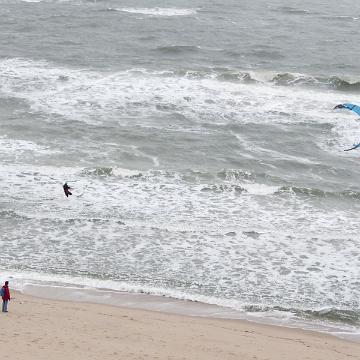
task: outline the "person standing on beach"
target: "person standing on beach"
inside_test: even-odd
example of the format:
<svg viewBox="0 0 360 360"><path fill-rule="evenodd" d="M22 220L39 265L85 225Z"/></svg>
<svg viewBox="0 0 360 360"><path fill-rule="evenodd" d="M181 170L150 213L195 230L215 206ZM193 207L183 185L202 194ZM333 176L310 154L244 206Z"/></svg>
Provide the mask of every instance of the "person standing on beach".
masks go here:
<svg viewBox="0 0 360 360"><path fill-rule="evenodd" d="M2 312L8 312L7 307L10 300L10 293L8 285L8 281L5 281L5 283L3 287L1 289L1 295L3 302L2 308Z"/></svg>

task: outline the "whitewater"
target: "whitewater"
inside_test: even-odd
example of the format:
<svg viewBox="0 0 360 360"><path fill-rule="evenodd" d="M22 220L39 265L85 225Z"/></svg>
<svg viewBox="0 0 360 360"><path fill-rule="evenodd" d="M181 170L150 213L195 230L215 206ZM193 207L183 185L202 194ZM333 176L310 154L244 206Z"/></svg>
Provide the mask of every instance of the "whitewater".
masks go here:
<svg viewBox="0 0 360 360"><path fill-rule="evenodd" d="M333 110L335 105L346 102L360 104L360 69L357 53L360 6L355 0L331 1L325 7L310 1L211 1L169 1L1 0L0 15L0 208L1 278L11 279L12 286L26 292L72 292L72 297L91 299L90 291L105 302L111 292L112 304L119 294L145 294L220 306L223 316L247 318L331 332L354 339L360 338L360 249L359 232L360 188L359 151L343 152L360 139L360 123L355 114L345 110ZM61 187L66 180L73 189L73 197L66 198Z"/></svg>

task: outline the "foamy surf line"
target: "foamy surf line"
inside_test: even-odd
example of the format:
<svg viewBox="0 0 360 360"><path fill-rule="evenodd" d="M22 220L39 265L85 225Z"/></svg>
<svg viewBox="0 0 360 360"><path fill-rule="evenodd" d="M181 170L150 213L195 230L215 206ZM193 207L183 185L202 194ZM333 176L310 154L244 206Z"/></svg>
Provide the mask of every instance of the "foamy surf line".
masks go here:
<svg viewBox="0 0 360 360"><path fill-rule="evenodd" d="M119 11L127 13L140 14L144 15L161 17L161 16L165 17L180 16L189 16L194 15L198 12L197 11L196 9L191 9L169 8L159 8L155 7L157 8L120 8L110 9L112 10Z"/></svg>
<svg viewBox="0 0 360 360"><path fill-rule="evenodd" d="M360 328L342 326L317 322L304 321L292 318L291 314L282 312L276 310L251 312L217 304L218 300L199 295L197 300L193 296L179 293L178 297L169 295L160 289L146 290L139 286L134 286L115 281L64 276L58 278L54 275L38 274L32 273L25 277L21 274L12 273L4 271L2 277L10 280L12 289L27 295L53 300L102 304L140 310L156 311L165 313L197 317L216 318L221 319L242 320L262 324L272 325L318 332L335 336L339 338L356 342L360 342ZM120 289L128 287L128 291Z"/></svg>

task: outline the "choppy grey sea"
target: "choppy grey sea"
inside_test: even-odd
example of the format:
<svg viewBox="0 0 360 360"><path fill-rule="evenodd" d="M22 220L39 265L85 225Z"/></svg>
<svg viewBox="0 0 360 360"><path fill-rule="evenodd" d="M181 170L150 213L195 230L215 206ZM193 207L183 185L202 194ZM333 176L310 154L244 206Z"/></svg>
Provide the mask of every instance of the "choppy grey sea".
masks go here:
<svg viewBox="0 0 360 360"><path fill-rule="evenodd" d="M360 141L360 122L356 114L343 110L332 110L335 105L345 102L360 104L360 73L359 50L360 3L356 0L318 2L313 0L91 0L0 0L0 277L19 289L42 285L148 294L218 305L261 320L270 318L283 324L296 323L360 338L360 182L360 151L342 151ZM66 180L73 189L73 196L66 198L61 189Z"/></svg>

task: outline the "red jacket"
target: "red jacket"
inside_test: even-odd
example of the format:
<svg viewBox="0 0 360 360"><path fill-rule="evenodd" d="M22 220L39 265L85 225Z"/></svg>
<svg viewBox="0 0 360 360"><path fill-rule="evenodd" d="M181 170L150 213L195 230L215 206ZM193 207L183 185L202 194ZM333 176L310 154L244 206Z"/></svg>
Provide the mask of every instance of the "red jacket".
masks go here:
<svg viewBox="0 0 360 360"><path fill-rule="evenodd" d="M3 285L5 286L3 286L4 292L4 296L2 296L2 299L6 301L6 300L10 300L10 292L8 286Z"/></svg>

